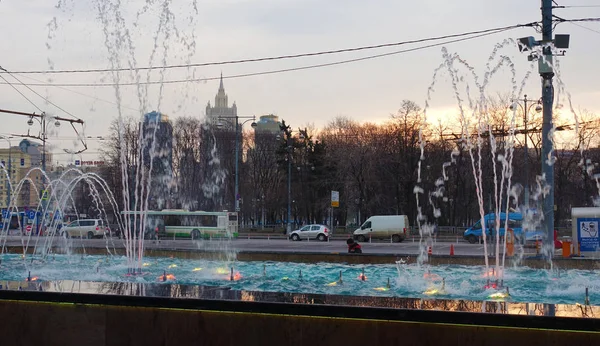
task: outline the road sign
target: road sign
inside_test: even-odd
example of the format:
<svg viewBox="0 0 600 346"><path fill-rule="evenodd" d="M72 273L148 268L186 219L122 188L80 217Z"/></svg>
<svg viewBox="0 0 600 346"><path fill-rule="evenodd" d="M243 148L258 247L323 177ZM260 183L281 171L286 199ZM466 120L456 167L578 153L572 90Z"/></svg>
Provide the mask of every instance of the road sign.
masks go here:
<svg viewBox="0 0 600 346"><path fill-rule="evenodd" d="M81 161L79 160L75 160L75 166L80 166L81 165Z"/></svg>
<svg viewBox="0 0 600 346"><path fill-rule="evenodd" d="M32 226L31 225L27 225L25 228L27 236L28 235L30 234L32 230Z"/></svg>
<svg viewBox="0 0 600 346"><path fill-rule="evenodd" d="M48 190L43 190L42 196L42 200L46 201L47 199L48 201Z"/></svg>
<svg viewBox="0 0 600 346"><path fill-rule="evenodd" d="M2 218L6 218L8 214L8 209L3 209L1 210L2 216Z"/></svg>
<svg viewBox="0 0 600 346"><path fill-rule="evenodd" d="M339 191L331 191L331 206L334 207L339 207Z"/></svg>
<svg viewBox="0 0 600 346"><path fill-rule="evenodd" d="M27 218L30 219L34 219L36 215L36 211L32 209L31 209L27 211Z"/></svg>

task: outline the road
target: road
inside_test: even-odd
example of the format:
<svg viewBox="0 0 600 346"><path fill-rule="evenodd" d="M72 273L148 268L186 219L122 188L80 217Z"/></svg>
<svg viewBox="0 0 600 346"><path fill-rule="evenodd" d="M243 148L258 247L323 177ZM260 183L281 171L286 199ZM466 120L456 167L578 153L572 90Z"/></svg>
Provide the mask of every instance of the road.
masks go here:
<svg viewBox="0 0 600 346"><path fill-rule="evenodd" d="M145 240L144 246L149 249L217 251L222 250L252 252L288 252L311 253L342 253L347 251L347 246L344 240L332 240L328 242L310 241L295 242L284 239L253 239L239 238L231 241L215 240L207 240L193 241L189 239L175 240L162 240L158 243L152 240ZM408 255L419 255L419 242L408 240L401 243L377 242L370 243L366 242L361 244L364 253ZM452 241L438 241L433 243L432 250L433 255L449 255L451 244L454 248L455 256L468 255L484 255L484 245ZM104 248L107 244L111 248L124 248L124 241L120 239L109 240L101 239L54 239L54 246L65 246L68 241L73 247ZM6 242L6 246L17 247L23 246L20 236L9 236ZM35 246L36 241L40 244L46 241L45 237L32 237L29 242L29 247ZM525 249L525 254L534 254L536 249ZM495 252L489 244L491 250Z"/></svg>

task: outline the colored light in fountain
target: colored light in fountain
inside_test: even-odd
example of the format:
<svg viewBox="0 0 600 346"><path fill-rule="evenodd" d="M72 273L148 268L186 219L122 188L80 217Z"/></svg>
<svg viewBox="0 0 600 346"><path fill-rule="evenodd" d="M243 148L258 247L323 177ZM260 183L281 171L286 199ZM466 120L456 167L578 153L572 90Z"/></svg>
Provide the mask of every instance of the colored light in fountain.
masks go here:
<svg viewBox="0 0 600 346"><path fill-rule="evenodd" d="M226 268L217 268L215 271L215 273L221 275L228 274L229 270Z"/></svg>
<svg viewBox="0 0 600 346"><path fill-rule="evenodd" d="M490 299L501 300L508 298L510 295L508 287L507 287L505 291L501 291L493 293L488 296Z"/></svg>
<svg viewBox="0 0 600 346"><path fill-rule="evenodd" d="M177 279L176 278L175 275L169 273L169 274L166 273L158 277L158 281L163 282L169 281L173 281Z"/></svg>
<svg viewBox="0 0 600 346"><path fill-rule="evenodd" d="M146 262L144 264L143 262L143 267L147 267L151 265L150 263Z"/></svg>
<svg viewBox="0 0 600 346"><path fill-rule="evenodd" d="M282 281L287 281L290 279L288 277L284 277L283 276Z"/></svg>
<svg viewBox="0 0 600 346"><path fill-rule="evenodd" d="M36 276L32 276L34 277L29 277L25 280L30 282L34 281L37 281L39 278Z"/></svg>
<svg viewBox="0 0 600 346"><path fill-rule="evenodd" d="M195 268L191 271L196 272L201 271L203 268L197 267L199 268Z"/></svg>
<svg viewBox="0 0 600 346"><path fill-rule="evenodd" d="M241 279L242 277L242 276L239 272L235 272L235 274L233 276L226 278L230 281L237 281Z"/></svg>
<svg viewBox="0 0 600 346"><path fill-rule="evenodd" d="M169 268L177 268L177 264L172 264L167 267Z"/></svg>
<svg viewBox="0 0 600 346"><path fill-rule="evenodd" d="M367 281L368 278L367 277L364 273L360 273L362 274L359 274L358 279L362 281Z"/></svg>
<svg viewBox="0 0 600 346"><path fill-rule="evenodd" d="M441 277L437 274L428 272L424 274L423 277L428 280L437 281L441 280Z"/></svg>
<svg viewBox="0 0 600 346"><path fill-rule="evenodd" d="M494 268L490 268L488 271L484 272L482 276L483 278L496 277L503 276L502 269L495 270L497 269Z"/></svg>
<svg viewBox="0 0 600 346"><path fill-rule="evenodd" d="M374 289L374 290L379 291L387 291L390 289L386 287L377 287L375 288Z"/></svg>
<svg viewBox="0 0 600 346"><path fill-rule="evenodd" d="M336 286L337 286L338 282L336 281L329 283L325 286L331 286L329 287Z"/></svg>

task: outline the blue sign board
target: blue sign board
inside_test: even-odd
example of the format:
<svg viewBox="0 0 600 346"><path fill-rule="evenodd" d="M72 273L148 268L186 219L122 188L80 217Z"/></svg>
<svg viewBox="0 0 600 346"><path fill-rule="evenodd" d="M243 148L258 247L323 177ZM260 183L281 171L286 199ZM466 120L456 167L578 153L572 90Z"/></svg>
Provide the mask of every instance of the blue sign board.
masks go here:
<svg viewBox="0 0 600 346"><path fill-rule="evenodd" d="M27 211L27 218L30 219L34 219L36 215L36 211L32 209L31 209Z"/></svg>
<svg viewBox="0 0 600 346"><path fill-rule="evenodd" d="M600 247L599 227L600 223L600 218L576 218L577 226L577 232L578 242L580 245L580 250L589 252L598 251Z"/></svg>
<svg viewBox="0 0 600 346"><path fill-rule="evenodd" d="M80 160L75 160L75 166L80 166L81 165Z"/></svg>
<svg viewBox="0 0 600 346"><path fill-rule="evenodd" d="M1 211L2 215L2 218L6 218L8 214L8 210L5 208L4 207Z"/></svg>

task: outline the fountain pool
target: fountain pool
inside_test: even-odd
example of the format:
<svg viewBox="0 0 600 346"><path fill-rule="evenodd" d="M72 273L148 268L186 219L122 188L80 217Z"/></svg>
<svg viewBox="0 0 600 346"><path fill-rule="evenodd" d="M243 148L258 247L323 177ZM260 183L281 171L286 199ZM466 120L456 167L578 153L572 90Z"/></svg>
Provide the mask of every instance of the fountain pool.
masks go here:
<svg viewBox="0 0 600 346"><path fill-rule="evenodd" d="M565 304L584 304L586 288L589 292L589 300L592 305L600 300L600 278L597 271L585 270L544 270L522 267L505 269L503 288L483 288L488 284L485 266L420 266L416 264L378 265L352 265L321 263L309 264L274 262L229 262L158 257L145 258L143 275L133 277L124 275L127 271L127 258L115 256L111 257L91 255L79 256L55 255L44 261L32 260L24 261L21 255L4 254L0 268L0 282L33 280L39 282L71 280L111 282L159 283L210 286L228 288L236 290L337 295L447 299L462 300L504 300L514 302ZM511 294L505 298L506 287ZM361 279L364 271L365 280Z"/></svg>

